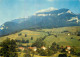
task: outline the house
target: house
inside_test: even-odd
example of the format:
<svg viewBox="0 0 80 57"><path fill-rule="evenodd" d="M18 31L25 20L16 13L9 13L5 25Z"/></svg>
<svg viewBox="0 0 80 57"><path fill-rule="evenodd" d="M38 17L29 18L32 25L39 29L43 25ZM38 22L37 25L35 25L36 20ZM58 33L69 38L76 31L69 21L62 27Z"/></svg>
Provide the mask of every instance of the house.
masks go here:
<svg viewBox="0 0 80 57"><path fill-rule="evenodd" d="M28 47L30 49L34 49L32 47Z"/></svg>
<svg viewBox="0 0 80 57"><path fill-rule="evenodd" d="M71 53L70 49L71 51L71 47L70 46L66 46L65 52L66 50L68 54L69 53L70 54Z"/></svg>
<svg viewBox="0 0 80 57"><path fill-rule="evenodd" d="M27 47L30 49L34 51L37 51L37 47Z"/></svg>
<svg viewBox="0 0 80 57"><path fill-rule="evenodd" d="M46 50L47 48L43 46L42 45L41 49Z"/></svg>
<svg viewBox="0 0 80 57"><path fill-rule="evenodd" d="M20 49L21 51L25 51L23 50L26 48L22 47L17 48Z"/></svg>
<svg viewBox="0 0 80 57"><path fill-rule="evenodd" d="M70 33L68 33L68 36L70 36Z"/></svg>
<svg viewBox="0 0 80 57"><path fill-rule="evenodd" d="M71 48L71 46L66 46L67 50L70 50Z"/></svg>
<svg viewBox="0 0 80 57"><path fill-rule="evenodd" d="M37 47L33 47L33 51L37 51Z"/></svg>

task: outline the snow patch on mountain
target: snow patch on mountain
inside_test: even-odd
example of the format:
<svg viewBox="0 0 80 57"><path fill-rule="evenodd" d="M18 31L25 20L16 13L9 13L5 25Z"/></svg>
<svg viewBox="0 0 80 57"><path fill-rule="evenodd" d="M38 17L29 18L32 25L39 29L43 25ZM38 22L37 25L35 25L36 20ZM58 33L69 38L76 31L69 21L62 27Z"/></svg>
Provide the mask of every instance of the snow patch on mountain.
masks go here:
<svg viewBox="0 0 80 57"><path fill-rule="evenodd" d="M53 14L35 14L35 16L51 16Z"/></svg>
<svg viewBox="0 0 80 57"><path fill-rule="evenodd" d="M62 13L58 13L58 16L64 14L63 11Z"/></svg>
<svg viewBox="0 0 80 57"><path fill-rule="evenodd" d="M69 9L67 12L68 13L72 13Z"/></svg>
<svg viewBox="0 0 80 57"><path fill-rule="evenodd" d="M0 31L1 30L5 29L3 28L8 29L8 27L5 27L4 23L1 27L0 27Z"/></svg>
<svg viewBox="0 0 80 57"><path fill-rule="evenodd" d="M80 21L77 16L75 17L73 17L70 19L66 21L71 21L76 20L77 23L80 22Z"/></svg>
<svg viewBox="0 0 80 57"><path fill-rule="evenodd" d="M4 25L3 23L2 27L6 26Z"/></svg>
<svg viewBox="0 0 80 57"><path fill-rule="evenodd" d="M3 30L4 28L5 27L1 27L0 29Z"/></svg>
<svg viewBox="0 0 80 57"><path fill-rule="evenodd" d="M8 27L5 28L8 29Z"/></svg>

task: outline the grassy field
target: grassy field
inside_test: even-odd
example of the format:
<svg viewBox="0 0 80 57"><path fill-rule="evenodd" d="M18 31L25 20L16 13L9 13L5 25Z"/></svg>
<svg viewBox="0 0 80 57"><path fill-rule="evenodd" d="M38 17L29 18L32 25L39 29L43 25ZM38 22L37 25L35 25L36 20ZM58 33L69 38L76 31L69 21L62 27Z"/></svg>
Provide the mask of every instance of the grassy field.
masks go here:
<svg viewBox="0 0 80 57"><path fill-rule="evenodd" d="M55 42L61 46L72 46L72 47L76 47L77 50L77 52L80 52L80 41L78 39L80 39L80 36L78 36L72 33L75 33L76 31L80 31L80 27L63 27L63 28L44 29L42 31L44 31L44 32L51 32L51 34L54 34L47 37L46 37L46 39L44 40L46 42L47 46L50 46L53 42ZM67 31L71 33L67 33L62 31ZM55 37L54 35L57 35L57 37ZM69 36L68 34L70 34ZM72 37L73 39L71 39ZM63 32L63 33L62 32Z"/></svg>
<svg viewBox="0 0 80 57"><path fill-rule="evenodd" d="M51 46L52 43L55 42L61 46L65 46L63 47L68 46L70 46L75 47L77 51L75 52L80 52L80 40L79 42L80 36L77 36L75 33L78 31L80 31L80 27L78 26L74 26L76 27L63 27L59 28L47 29L42 29L34 31L27 30L23 30L20 32L6 36L2 37L0 37L0 42L1 42L7 38L20 40L24 39L25 40L29 40L29 45L30 45L34 42L35 42L37 38L44 38L42 37L47 36L44 40L44 42L45 42L47 47ZM57 54L59 53L56 54L52 56L48 56L48 57L52 57L55 56L53 57L58 57L58 55ZM34 55L34 57L44 57L46 56L42 56ZM20 53L22 54L18 57L22 57L24 53ZM22 43L22 45L26 46L26 43ZM48 37L48 33L49 31L51 35L49 36ZM21 33L21 34L23 35L19 36L17 35ZM25 34L27 34L27 37L25 37ZM33 37L33 40L31 40L31 37ZM77 57L72 55L71 55L73 57ZM57 37L55 37L56 34ZM71 39L72 38L74 39Z"/></svg>
<svg viewBox="0 0 80 57"><path fill-rule="evenodd" d="M51 56L44 56L34 55L34 57L58 57L59 54L62 54L60 53L59 52ZM21 52L18 53L19 56L17 57L23 57L25 53ZM67 56L76 57L78 56L67 54Z"/></svg>
<svg viewBox="0 0 80 57"><path fill-rule="evenodd" d="M25 40L30 40L31 38L32 36L33 38L33 40L29 42L32 43L33 42L38 38L44 37L44 36L48 34L44 32L31 31L29 30L23 30L23 31L13 34L7 36L1 37L0 38L0 42L1 42L5 39L7 38L20 40L24 39ZM22 35L20 36L17 35L19 34L22 33ZM25 37L25 34L27 34L27 37Z"/></svg>

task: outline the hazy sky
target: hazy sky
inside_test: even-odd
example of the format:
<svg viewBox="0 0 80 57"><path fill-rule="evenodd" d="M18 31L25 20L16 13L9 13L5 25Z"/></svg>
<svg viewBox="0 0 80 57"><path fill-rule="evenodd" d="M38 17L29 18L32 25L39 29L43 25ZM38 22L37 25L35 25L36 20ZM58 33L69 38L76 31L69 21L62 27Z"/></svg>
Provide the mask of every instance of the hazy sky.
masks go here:
<svg viewBox="0 0 80 57"><path fill-rule="evenodd" d="M59 9L62 8L67 8L71 10L72 12L76 13L80 13L80 0L0 0L0 25L7 21L8 21L19 18L23 18L29 16L30 16L36 12L37 11L42 9L46 9L52 7Z"/></svg>

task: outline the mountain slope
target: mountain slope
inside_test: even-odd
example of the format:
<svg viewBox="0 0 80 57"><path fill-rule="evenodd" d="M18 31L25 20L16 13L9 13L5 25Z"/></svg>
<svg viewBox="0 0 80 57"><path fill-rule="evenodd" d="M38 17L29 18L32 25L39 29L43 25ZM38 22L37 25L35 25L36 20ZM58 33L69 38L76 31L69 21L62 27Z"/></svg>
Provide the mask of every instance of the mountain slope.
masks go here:
<svg viewBox="0 0 80 57"><path fill-rule="evenodd" d="M73 13L68 9L62 8L64 9L58 9L60 10L56 9L50 8L52 9L48 9L39 11L32 16L31 16L27 18L17 19L10 21L12 22L7 22L3 24L0 28L0 36L8 34L13 33L20 30L27 29L37 29L40 28L38 29L43 28L50 28L61 27L74 26L80 26L80 15L79 14L75 14Z"/></svg>

